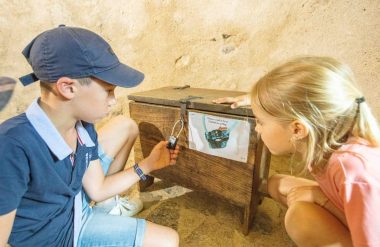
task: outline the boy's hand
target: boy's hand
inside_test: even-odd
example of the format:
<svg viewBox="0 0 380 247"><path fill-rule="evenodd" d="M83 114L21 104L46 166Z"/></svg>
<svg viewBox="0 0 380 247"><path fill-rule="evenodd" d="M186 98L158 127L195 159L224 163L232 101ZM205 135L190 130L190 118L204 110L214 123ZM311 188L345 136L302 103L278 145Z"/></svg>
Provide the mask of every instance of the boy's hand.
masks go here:
<svg viewBox="0 0 380 247"><path fill-rule="evenodd" d="M247 106L251 105L251 98L249 94L245 94L237 97L229 97L219 98L212 101L214 103L220 104L221 103L231 103L231 108L234 109L243 106Z"/></svg>
<svg viewBox="0 0 380 247"><path fill-rule="evenodd" d="M144 173L148 174L152 171L160 169L165 167L169 165L174 165L178 156L179 151L179 147L178 144L174 150L172 150L167 148L168 141L161 141L153 148L149 156L140 162L139 166L143 169Z"/></svg>

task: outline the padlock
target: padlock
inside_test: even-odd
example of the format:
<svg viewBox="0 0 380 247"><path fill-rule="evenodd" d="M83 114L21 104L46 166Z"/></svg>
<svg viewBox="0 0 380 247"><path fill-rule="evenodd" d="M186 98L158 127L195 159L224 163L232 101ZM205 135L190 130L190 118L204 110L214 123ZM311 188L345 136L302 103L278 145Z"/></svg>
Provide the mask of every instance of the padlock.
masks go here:
<svg viewBox="0 0 380 247"><path fill-rule="evenodd" d="M172 149L174 150L176 146L178 140L179 139L174 136L170 136L168 140L167 148Z"/></svg>
<svg viewBox="0 0 380 247"><path fill-rule="evenodd" d="M181 119L177 121L174 125L172 129L172 132L170 136L169 137L167 147L169 149L173 149L173 151L176 147L180 133L182 132L184 126L184 122L182 118ZM176 136L175 137L174 132L176 125L179 123L181 123L181 128Z"/></svg>

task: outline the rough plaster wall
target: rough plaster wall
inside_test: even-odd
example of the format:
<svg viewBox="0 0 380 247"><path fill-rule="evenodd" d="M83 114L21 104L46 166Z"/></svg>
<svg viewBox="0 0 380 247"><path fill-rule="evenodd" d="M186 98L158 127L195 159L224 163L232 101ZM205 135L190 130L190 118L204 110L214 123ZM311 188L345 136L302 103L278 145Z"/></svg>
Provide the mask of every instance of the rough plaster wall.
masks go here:
<svg viewBox="0 0 380 247"><path fill-rule="evenodd" d="M231 1L223 0L188 0L104 1L98 0L88 1L16 0L12 1L0 0L0 74L16 78L30 72L30 67L20 53L27 43L39 33L63 23L68 25L88 28L102 35L111 45L121 60L146 73L146 79L140 86L130 89L117 89L117 96L120 102L113 113L127 112L126 95L133 92L171 85L182 85L189 84L193 87L215 88L248 91L253 83L270 69L289 58L300 55L326 55L335 57L349 64L353 70L378 119L380 118L380 92L378 82L380 71L380 0L289 0L277 1L237 0ZM19 84L11 102L0 115L0 120L22 112L39 92L36 84L26 87Z"/></svg>

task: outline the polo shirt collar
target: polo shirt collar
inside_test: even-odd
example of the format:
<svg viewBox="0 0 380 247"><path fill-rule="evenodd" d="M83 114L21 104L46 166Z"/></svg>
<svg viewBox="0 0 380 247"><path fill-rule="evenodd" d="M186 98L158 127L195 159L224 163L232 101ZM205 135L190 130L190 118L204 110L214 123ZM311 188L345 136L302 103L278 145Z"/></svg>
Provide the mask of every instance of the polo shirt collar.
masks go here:
<svg viewBox="0 0 380 247"><path fill-rule="evenodd" d="M68 145L63 138L44 111L38 104L39 98L33 101L26 111L26 116L34 128L58 159L62 160L69 155L73 153L73 151ZM91 147L95 146L94 142L90 137L87 131L83 126L81 121L76 122L76 128L79 138L86 147Z"/></svg>

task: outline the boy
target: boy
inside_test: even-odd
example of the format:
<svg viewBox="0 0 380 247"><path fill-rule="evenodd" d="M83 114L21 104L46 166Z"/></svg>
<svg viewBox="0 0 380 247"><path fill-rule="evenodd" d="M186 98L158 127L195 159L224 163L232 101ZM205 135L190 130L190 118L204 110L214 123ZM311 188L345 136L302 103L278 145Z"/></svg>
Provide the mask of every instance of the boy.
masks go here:
<svg viewBox="0 0 380 247"><path fill-rule="evenodd" d="M19 79L25 86L40 79L41 89L41 97L35 100L24 113L8 120L0 125L0 152L2 156L0 164L0 247L8 243L15 246L178 246L178 233L172 229L139 219L99 213L86 205L87 200L82 200L82 185L85 192L84 196L98 202L123 192L149 172L174 164L178 153L178 147L174 151L166 149L166 142L162 141L155 146L148 157L129 169L105 176L100 161L105 155L98 155L98 150L103 150L105 154L115 157L114 162L123 155L123 148L118 154L114 153L118 144L111 139L100 139L104 135L97 137L93 124L108 114L111 106L115 103L114 90L116 86L129 87L137 86L143 79L143 74L119 62L116 56L107 42L95 33L81 28L66 27L62 25L60 27L44 32L36 37L22 52L35 72Z"/></svg>

